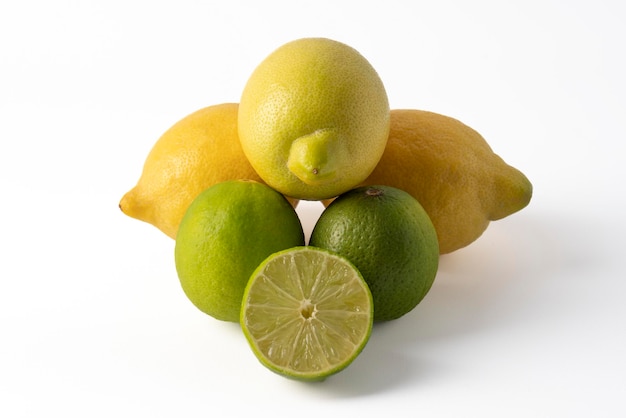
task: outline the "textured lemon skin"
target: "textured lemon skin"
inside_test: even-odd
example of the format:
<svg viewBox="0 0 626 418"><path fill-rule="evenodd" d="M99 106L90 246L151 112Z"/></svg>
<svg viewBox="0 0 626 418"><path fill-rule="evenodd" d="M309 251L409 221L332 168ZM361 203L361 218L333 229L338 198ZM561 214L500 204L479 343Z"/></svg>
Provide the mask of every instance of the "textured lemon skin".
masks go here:
<svg viewBox="0 0 626 418"><path fill-rule="evenodd" d="M449 253L464 247L478 239L492 221L506 217L526 207L531 199L533 188L531 183L521 171L509 165L493 151L487 142L478 132L456 119L432 112L410 109L393 109L391 113L390 133L386 147L379 163L362 185L389 185L406 191L419 201L430 217L436 229L441 253Z"/></svg>
<svg viewBox="0 0 626 418"><path fill-rule="evenodd" d="M325 38L303 38L288 43L278 48L257 66L247 82L241 96L239 116L239 133L243 150L254 168L266 183L287 196L309 200L319 200L336 196L350 189L362 181L372 172L384 150L389 130L389 105L385 87L371 64L358 52L345 44Z"/></svg>
<svg viewBox="0 0 626 418"><path fill-rule="evenodd" d="M167 130L156 142L146 158L141 175L135 187L125 194L119 204L121 210L127 215L154 225L171 238L175 238L179 224L186 210L195 197L206 188L222 181L238 179L262 180L254 170L243 153L239 140L237 129L238 103L223 103L202 108L184 117ZM297 200L291 200L293 206L297 205Z"/></svg>

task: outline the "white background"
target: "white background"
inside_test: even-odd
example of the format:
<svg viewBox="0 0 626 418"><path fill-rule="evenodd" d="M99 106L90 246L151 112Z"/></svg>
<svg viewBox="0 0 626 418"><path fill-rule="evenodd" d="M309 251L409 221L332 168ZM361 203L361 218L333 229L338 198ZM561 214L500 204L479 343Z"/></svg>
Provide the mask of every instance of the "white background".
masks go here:
<svg viewBox="0 0 626 418"><path fill-rule="evenodd" d="M4 1L0 7L0 237L0 417L177 417L240 416L247 412L281 416L564 417L623 417L626 413L626 303L624 166L626 14L620 1L339 1L22 1ZM499 156L525 173L534 184L534 197L527 209L493 224L475 244L444 257L433 290L413 312L398 320L376 326L366 349L348 369L320 384L297 383L269 372L255 359L237 325L216 321L197 310L183 295L174 269L173 241L148 224L124 216L117 207L120 198L138 179L145 157L157 138L177 120L206 105L237 101L250 72L269 52L287 41L306 36L327 36L354 46L375 66L386 86L392 108L426 109L455 117L481 132ZM321 209L318 203L303 203L298 209L308 233Z"/></svg>

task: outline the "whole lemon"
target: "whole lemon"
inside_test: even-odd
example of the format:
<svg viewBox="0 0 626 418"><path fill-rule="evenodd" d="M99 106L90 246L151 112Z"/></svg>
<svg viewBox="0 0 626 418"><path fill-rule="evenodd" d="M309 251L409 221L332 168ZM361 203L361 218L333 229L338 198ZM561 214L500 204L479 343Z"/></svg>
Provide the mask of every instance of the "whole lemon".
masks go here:
<svg viewBox="0 0 626 418"><path fill-rule="evenodd" d="M367 186L354 189L339 196L324 210L313 229L310 240L310 245L330 250L350 260L362 274L371 291L374 303L374 320L379 321L396 319L411 311L427 294L435 280L439 261L439 249L436 232L429 217L418 201L406 192L396 188L385 186Z"/></svg>
<svg viewBox="0 0 626 418"><path fill-rule="evenodd" d="M233 180L215 184L199 194L189 207L181 221L175 244L175 265L181 285L187 297L197 308L216 319L238 322L244 289L252 273L263 260L273 253L293 247L304 245L304 234L297 214L286 198L266 185L253 181Z"/></svg>
<svg viewBox="0 0 626 418"><path fill-rule="evenodd" d="M387 185L405 190L418 200L428 214L436 229L441 253L449 253L468 245L480 237L491 221L501 219L522 209L529 204L532 194L532 184L522 172L508 164L494 152L483 137L473 129L456 119L428 111L405 109L393 109L391 113L391 122L389 138L382 158L370 176L364 181L363 185Z"/></svg>
<svg viewBox="0 0 626 418"><path fill-rule="evenodd" d="M238 122L240 139L245 154L256 171L267 184L284 194L298 199L319 200L336 196L352 188L364 180L373 170L384 151L389 129L389 105L384 85L372 65L356 50L342 43L324 38L304 38L292 41L278 48L259 64L248 80L241 97Z"/></svg>
<svg viewBox="0 0 626 418"><path fill-rule="evenodd" d="M145 161L141 175L136 185L123 196L119 204L120 209L127 215L154 225L170 237L175 239L179 224L188 206L198 194L211 185L231 179L247 179L262 181L249 163L242 150L237 132L238 103L224 103L203 108L194 112L180 120L167 130L154 145ZM297 200L292 200L293 206L297 204Z"/></svg>

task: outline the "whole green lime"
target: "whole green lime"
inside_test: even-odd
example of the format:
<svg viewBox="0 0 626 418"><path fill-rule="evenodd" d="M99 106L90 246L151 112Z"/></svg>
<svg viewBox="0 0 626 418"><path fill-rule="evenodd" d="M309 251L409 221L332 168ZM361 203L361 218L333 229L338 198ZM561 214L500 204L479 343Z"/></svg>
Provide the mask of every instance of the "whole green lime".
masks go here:
<svg viewBox="0 0 626 418"><path fill-rule="evenodd" d="M210 187L198 195L188 208L180 224L175 243L175 265L181 285L186 295L197 308L216 319L238 322L244 289L252 273L263 260L275 252L304 244L304 235L301 224L296 212L284 196L266 185L254 181L234 180L219 183Z"/></svg>
<svg viewBox="0 0 626 418"><path fill-rule="evenodd" d="M396 319L411 311L427 294L433 283L438 269L439 249L436 232L429 217L418 201L409 194L399 189L386 186L366 186L357 188L345 193L333 201L322 213L312 232L310 245L333 251L350 260L362 274L372 293L374 304L374 321L382 321Z"/></svg>

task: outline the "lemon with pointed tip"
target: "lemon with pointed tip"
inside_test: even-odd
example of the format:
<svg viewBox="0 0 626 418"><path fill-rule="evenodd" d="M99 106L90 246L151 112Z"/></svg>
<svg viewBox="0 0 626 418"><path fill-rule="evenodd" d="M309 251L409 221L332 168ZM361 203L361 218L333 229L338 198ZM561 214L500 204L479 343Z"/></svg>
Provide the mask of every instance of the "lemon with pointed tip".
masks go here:
<svg viewBox="0 0 626 418"><path fill-rule="evenodd" d="M254 170L243 153L237 131L238 103L223 103L202 108L184 117L168 129L153 146L145 161L141 175L136 185L122 197L119 206L123 213L131 217L154 225L171 238L175 238L181 220L187 208L198 194L210 186L226 180L247 179L263 182ZM297 200L291 199L292 206L297 205Z"/></svg>
<svg viewBox="0 0 626 418"><path fill-rule="evenodd" d="M355 49L340 42L324 38L304 38L292 41L278 48L260 63L248 79L241 96L238 122L239 134L243 150L254 169L267 184L284 194L298 199L319 200L336 196L350 189L365 179L373 170L384 151L389 129L389 105L384 85L372 65Z"/></svg>
<svg viewBox="0 0 626 418"><path fill-rule="evenodd" d="M495 152L478 132L455 118L432 112L412 109L393 109L391 113L390 133L384 154L375 169L362 185L387 185L402 189L417 199L427 212L436 228L441 254L449 253L467 246L479 238L491 222L508 216L519 211L528 205L532 197L533 187L528 178L518 169L508 164Z"/></svg>

